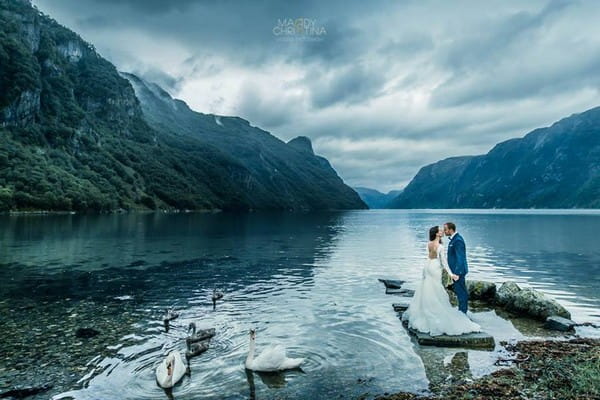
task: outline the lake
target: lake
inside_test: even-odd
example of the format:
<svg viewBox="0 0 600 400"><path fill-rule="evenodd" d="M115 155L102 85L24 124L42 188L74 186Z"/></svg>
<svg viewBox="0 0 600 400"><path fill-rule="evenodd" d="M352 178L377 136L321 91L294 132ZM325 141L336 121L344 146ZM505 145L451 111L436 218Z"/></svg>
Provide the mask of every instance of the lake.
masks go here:
<svg viewBox="0 0 600 400"><path fill-rule="evenodd" d="M424 262L427 231L431 226L453 220L467 243L471 278L502 282L509 279L540 290L565 305L577 322L600 322L600 211L547 210L368 210L299 214L285 213L225 214L221 213L86 215L0 216L0 304L3 360L0 365L0 389L53 382L51 391L31 398L78 399L148 399L339 398L399 391L426 392L436 370L457 361L468 375L477 376L493 370L490 352L418 349L390 307L396 297L386 294L378 278L404 279L414 288ZM156 386L153 370L169 349L184 349L187 326L192 320L201 327L215 327L217 332L208 351L190 362L191 376L185 378L169 393ZM269 344L284 344L290 356L307 358L302 370L275 375L246 374L243 365L248 348L248 329L257 328L257 352ZM498 332L497 339L520 339L523 334L491 311L478 314L483 327ZM182 313L166 333L161 319L165 309L174 306ZM95 328L101 334L87 339L74 335L79 327ZM213 308L210 297L214 287L224 291L224 298Z"/></svg>

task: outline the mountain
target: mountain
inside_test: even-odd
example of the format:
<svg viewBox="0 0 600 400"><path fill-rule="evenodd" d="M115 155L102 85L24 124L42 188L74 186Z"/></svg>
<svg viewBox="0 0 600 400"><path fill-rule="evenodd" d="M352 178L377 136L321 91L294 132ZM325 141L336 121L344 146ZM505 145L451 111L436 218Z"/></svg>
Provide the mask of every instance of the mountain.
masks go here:
<svg viewBox="0 0 600 400"><path fill-rule="evenodd" d="M600 208L600 107L562 119L548 127L537 129L520 138L511 139L498 144L485 155L449 158L422 168L400 195L393 200L391 206L395 208Z"/></svg>
<svg viewBox="0 0 600 400"><path fill-rule="evenodd" d="M162 89L133 76L119 73L113 65L98 54L93 46L36 9L26 0L0 0L0 210L40 210L109 211L119 209L208 209L241 210L266 209L297 210L365 208L358 195L346 185L326 160L314 154L308 138L299 138L286 143L240 118L194 113L184 102L173 99Z"/></svg>
<svg viewBox="0 0 600 400"><path fill-rule="evenodd" d="M393 190L385 194L378 191L374 189L362 187L354 187L354 189L359 195L364 202L368 205L370 209L378 209L389 208L389 203L395 198L403 191L399 190Z"/></svg>
<svg viewBox="0 0 600 400"><path fill-rule="evenodd" d="M310 139L303 136L297 137L285 143L264 130L250 125L248 121L237 117L230 117L201 113L191 110L185 102L173 98L163 89L132 74L122 73L131 83L140 102L144 118L151 127L158 131L167 133L173 136L198 141L202 146L220 151L232 162L244 171L245 176L239 178L246 187L245 191L255 198L263 197L262 203L267 204L274 199L292 208L309 208L313 209L332 208L367 208L353 189L346 186L326 159L314 153ZM275 203L273 208L280 208L283 206Z"/></svg>

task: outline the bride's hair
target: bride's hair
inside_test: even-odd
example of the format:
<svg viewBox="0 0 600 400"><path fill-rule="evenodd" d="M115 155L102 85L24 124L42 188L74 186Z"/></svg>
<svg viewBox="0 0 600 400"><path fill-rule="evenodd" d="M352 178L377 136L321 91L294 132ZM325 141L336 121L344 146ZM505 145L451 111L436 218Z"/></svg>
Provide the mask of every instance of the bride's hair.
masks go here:
<svg viewBox="0 0 600 400"><path fill-rule="evenodd" d="M435 240L437 235L439 231L439 226L434 226L429 229L429 240L431 241Z"/></svg>

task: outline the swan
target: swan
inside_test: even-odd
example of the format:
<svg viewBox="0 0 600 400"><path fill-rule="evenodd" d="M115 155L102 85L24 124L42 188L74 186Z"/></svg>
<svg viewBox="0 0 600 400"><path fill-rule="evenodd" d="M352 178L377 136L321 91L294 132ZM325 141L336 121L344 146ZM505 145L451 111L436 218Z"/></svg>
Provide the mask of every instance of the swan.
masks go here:
<svg viewBox="0 0 600 400"><path fill-rule="evenodd" d="M217 291L215 287L213 290L212 297L213 306L214 305L216 305L217 300L223 298L223 294L221 291Z"/></svg>
<svg viewBox="0 0 600 400"><path fill-rule="evenodd" d="M179 351L172 350L159 365L156 370L156 379L158 384L163 388L171 388L181 379L188 369L183 361Z"/></svg>
<svg viewBox="0 0 600 400"><path fill-rule="evenodd" d="M188 350L187 350L185 355L187 360L188 360L203 353L208 350L209 346L208 342L206 340L205 342L195 343L188 345Z"/></svg>
<svg viewBox="0 0 600 400"><path fill-rule="evenodd" d="M165 310L165 314L163 317L163 323L165 328L165 332L169 332L170 321L171 321L179 317L179 313L175 311L172 307L171 309L167 309Z"/></svg>
<svg viewBox="0 0 600 400"><path fill-rule="evenodd" d="M269 372L293 369L298 368L303 362L305 358L287 358L285 349L282 346L278 345L268 347L259 355L255 358L254 358L256 331L252 328L249 333L250 339L249 348L249 352L245 362L245 368L255 371Z"/></svg>
<svg viewBox="0 0 600 400"><path fill-rule="evenodd" d="M163 317L163 321L165 322L169 322L179 317L179 313L174 310L174 308L170 308L172 309L167 309L165 310L165 314Z"/></svg>
<svg viewBox="0 0 600 400"><path fill-rule="evenodd" d="M215 334L215 328L203 329L196 332L196 324L193 322L191 322L188 327L188 333L191 329L192 333L186 339L186 343L189 349L191 344L197 342L212 338Z"/></svg>

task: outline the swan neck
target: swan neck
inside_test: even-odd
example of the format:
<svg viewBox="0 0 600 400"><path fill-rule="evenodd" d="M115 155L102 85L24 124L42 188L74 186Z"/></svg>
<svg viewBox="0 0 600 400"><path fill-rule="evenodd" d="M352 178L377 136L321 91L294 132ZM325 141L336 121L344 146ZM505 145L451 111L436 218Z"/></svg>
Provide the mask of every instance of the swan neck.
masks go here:
<svg viewBox="0 0 600 400"><path fill-rule="evenodd" d="M255 340L251 339L250 339L248 356L247 357L246 361L246 365L250 364L253 361L255 349Z"/></svg>

